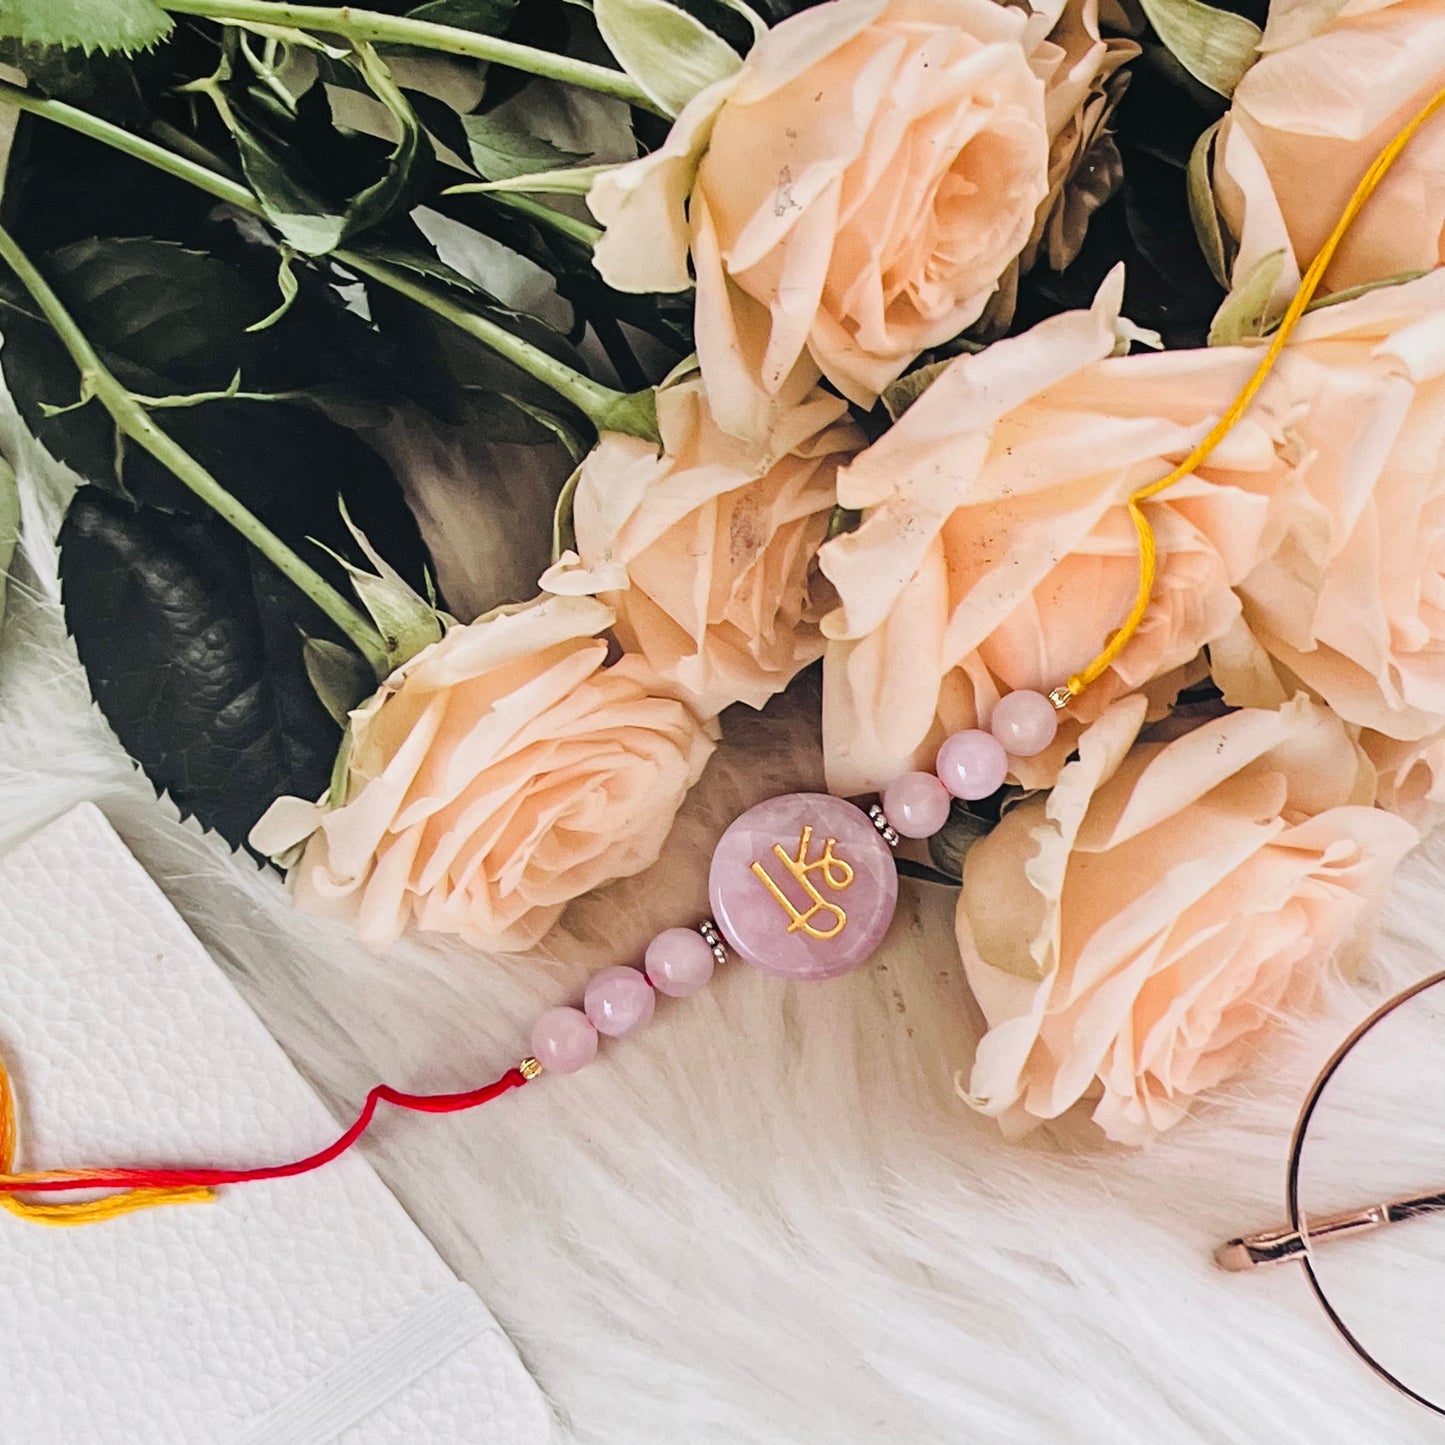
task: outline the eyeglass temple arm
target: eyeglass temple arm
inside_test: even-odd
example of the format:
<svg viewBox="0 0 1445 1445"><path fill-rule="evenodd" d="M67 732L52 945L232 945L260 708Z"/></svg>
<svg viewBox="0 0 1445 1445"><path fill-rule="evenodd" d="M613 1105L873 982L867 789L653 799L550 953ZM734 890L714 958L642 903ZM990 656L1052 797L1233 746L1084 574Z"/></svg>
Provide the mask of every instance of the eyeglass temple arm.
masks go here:
<svg viewBox="0 0 1445 1445"><path fill-rule="evenodd" d="M1445 1191L1394 1202L1377 1204L1317 1219L1308 1224L1307 1233L1311 1246L1332 1238L1366 1232L1418 1216L1445 1211ZM1214 1255L1217 1266L1233 1272L1246 1271L1257 1266L1287 1262L1298 1258L1305 1252L1305 1238L1301 1231L1283 1228L1246 1235L1220 1245Z"/></svg>

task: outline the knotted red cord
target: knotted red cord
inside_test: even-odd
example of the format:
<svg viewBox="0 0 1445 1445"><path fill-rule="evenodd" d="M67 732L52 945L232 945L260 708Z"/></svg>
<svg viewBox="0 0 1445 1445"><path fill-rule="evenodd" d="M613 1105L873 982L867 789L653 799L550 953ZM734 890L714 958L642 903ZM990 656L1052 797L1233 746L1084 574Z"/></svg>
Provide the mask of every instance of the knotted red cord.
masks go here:
<svg viewBox="0 0 1445 1445"><path fill-rule="evenodd" d="M367 1129L382 1101L415 1112L440 1114L458 1112L480 1106L529 1081L520 1068L512 1068L492 1084L468 1092L424 1095L406 1094L382 1083L371 1090L357 1119L334 1143L311 1155L291 1163L247 1169L188 1168L117 1168L25 1174L0 1174L0 1195L56 1193L92 1189L159 1190L198 1188L292 1177L310 1172L334 1160L351 1147Z"/></svg>

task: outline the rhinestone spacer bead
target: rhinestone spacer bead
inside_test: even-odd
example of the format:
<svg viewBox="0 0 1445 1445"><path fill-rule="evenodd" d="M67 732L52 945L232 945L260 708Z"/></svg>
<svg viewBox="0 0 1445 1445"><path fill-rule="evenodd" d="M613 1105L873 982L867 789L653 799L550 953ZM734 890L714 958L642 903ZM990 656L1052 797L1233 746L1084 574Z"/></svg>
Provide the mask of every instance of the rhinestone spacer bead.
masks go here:
<svg viewBox="0 0 1445 1445"><path fill-rule="evenodd" d="M890 847L897 847L901 836L889 823L881 805L874 803L869 810L869 816L875 828Z"/></svg>
<svg viewBox="0 0 1445 1445"><path fill-rule="evenodd" d="M728 960L727 950L712 919L706 919L699 926L699 932L711 948L717 965L724 965Z"/></svg>

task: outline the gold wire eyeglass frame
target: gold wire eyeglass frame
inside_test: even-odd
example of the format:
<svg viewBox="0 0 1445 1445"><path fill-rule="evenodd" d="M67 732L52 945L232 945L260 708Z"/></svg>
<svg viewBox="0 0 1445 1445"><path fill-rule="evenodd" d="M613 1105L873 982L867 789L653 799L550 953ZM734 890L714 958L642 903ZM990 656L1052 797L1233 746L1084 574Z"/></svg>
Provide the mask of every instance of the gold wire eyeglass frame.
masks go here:
<svg viewBox="0 0 1445 1445"><path fill-rule="evenodd" d="M1293 1131L1288 1161L1286 1195L1287 1226L1230 1239L1215 1251L1216 1264L1234 1273L1276 1263L1297 1262L1303 1267L1311 1290L1323 1311L1354 1353L1379 1377L1408 1398L1444 1417L1445 1408L1406 1384L1376 1358L1347 1325L1330 1300L1317 1275L1313 1251L1318 1246L1421 1216L1445 1212L1445 1191L1419 1194L1406 1199L1378 1202L1308 1221L1300 1207L1299 1192L1303 1147L1308 1128L1327 1086L1356 1045L1381 1021L1432 988L1445 983L1444 971L1428 976L1385 1002L1357 1026L1333 1053L1310 1088Z"/></svg>

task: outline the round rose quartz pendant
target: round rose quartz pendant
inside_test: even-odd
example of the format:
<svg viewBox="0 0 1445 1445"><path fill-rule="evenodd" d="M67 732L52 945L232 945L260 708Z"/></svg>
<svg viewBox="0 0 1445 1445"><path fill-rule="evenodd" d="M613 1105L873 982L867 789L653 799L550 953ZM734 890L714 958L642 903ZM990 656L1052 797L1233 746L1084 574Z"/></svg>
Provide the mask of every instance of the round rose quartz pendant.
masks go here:
<svg viewBox="0 0 1445 1445"><path fill-rule="evenodd" d="M824 979L845 973L866 961L878 947L891 921L897 903L898 877L892 853L867 816L854 806L828 794L787 794L758 804L735 820L721 837L711 863L709 889L712 910L720 931L742 959L765 972L789 979Z"/></svg>

